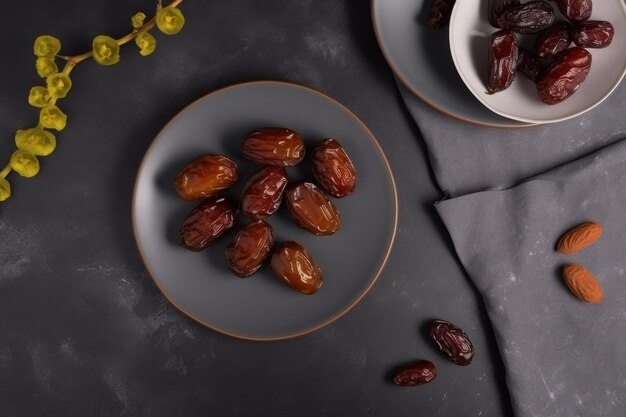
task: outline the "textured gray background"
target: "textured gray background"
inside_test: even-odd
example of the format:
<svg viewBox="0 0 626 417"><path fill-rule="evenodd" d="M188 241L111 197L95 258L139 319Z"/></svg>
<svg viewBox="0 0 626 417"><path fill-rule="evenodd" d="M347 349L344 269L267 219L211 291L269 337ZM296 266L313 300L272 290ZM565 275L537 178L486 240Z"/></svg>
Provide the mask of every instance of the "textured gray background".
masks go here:
<svg viewBox="0 0 626 417"><path fill-rule="evenodd" d="M371 27L368 0L271 0L187 1L182 5L188 19L184 32L174 37L159 36L156 54L146 59L139 56L132 45L125 47L120 64L105 68L89 62L73 71L74 89L62 105L69 115L69 127L59 135L58 151L43 161L41 176L28 180L11 176L15 196L0 207L0 416L183 416L212 415L337 416L510 416L501 363L478 295L460 269L442 225L431 204L441 196L433 183L418 130L403 107L391 74L378 49ZM131 231L130 202L134 177L144 151L164 123L189 102L217 87L253 79L285 79L318 88L353 109L380 140L396 175L400 204L399 231L387 269L368 297L340 321L314 334L290 341L266 344L238 341L203 328L180 314L165 301L147 275L138 256ZM91 36L102 33L120 35L126 32L130 16L139 9L152 10L153 1L103 2L26 0L3 5L3 64L0 68L0 157L4 162L12 151L15 128L33 125L37 113L25 103L29 88L37 82L31 43L40 33L51 33L62 39L68 54L89 49ZM424 337L424 323L437 316L455 322L470 334L478 352L472 365L463 369L445 361ZM440 375L429 385L411 389L399 389L388 382L388 372L401 363L422 358L435 361Z"/></svg>

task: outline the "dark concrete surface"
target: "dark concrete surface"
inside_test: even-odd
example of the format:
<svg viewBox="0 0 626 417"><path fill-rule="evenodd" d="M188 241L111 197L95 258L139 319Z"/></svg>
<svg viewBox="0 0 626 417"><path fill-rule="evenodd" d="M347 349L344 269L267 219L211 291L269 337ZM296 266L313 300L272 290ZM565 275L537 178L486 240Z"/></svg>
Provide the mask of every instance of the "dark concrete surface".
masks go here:
<svg viewBox="0 0 626 417"><path fill-rule="evenodd" d="M503 369L481 301L459 265L446 232L431 205L441 197L432 178L418 128L405 111L391 74L375 42L367 0L250 0L214 1L185 0L182 6L188 24L178 36L159 36L156 54L143 59L132 44L124 47L120 64L107 68L87 61L72 72L74 85L69 97L59 103L69 116L68 128L58 134L58 150L43 160L41 173L31 180L10 175L14 196L0 206L0 416L367 416L470 416L499 417L511 415ZM260 79L289 80L319 89L351 108L377 136L396 176L400 205L399 230L388 266L370 294L345 317L314 334L283 342L259 343L236 340L199 326L169 305L148 276L136 250L131 228L130 209L134 178L144 152L161 127L189 102L216 88L242 81ZM43 1L25 0L3 4L2 61L0 68L0 156L3 165L13 150L14 130L34 125L38 113L26 103L30 87L39 83L31 47L36 35L49 33L63 40L63 53L74 54L89 49L92 37L98 34L123 35L128 29L132 13L142 10L149 14L157 1L89 2L75 0ZM477 353L471 366L460 367L444 360L425 336L425 324L432 318L445 318L464 328L473 340ZM439 375L430 385L400 389L389 382L389 372L399 365L417 359L430 359L438 365Z"/></svg>

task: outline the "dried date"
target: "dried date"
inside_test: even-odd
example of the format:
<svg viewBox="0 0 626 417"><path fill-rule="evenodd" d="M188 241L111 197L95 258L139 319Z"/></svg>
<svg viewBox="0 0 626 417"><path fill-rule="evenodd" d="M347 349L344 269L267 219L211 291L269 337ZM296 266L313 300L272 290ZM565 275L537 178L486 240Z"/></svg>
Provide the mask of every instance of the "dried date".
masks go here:
<svg viewBox="0 0 626 417"><path fill-rule="evenodd" d="M614 34L614 27L610 22L604 21L587 21L574 27L573 32L573 39L575 44L582 47L593 48L603 48L608 46L612 41Z"/></svg>
<svg viewBox="0 0 626 417"><path fill-rule="evenodd" d="M547 104L556 104L571 96L577 90L587 77L592 63L592 57L590 53L583 48L577 47L573 47L560 54L546 70L539 80L537 84L538 95L543 102Z"/></svg>
<svg viewBox="0 0 626 417"><path fill-rule="evenodd" d="M518 51L517 71L521 73L532 81L536 82L545 69L539 59L530 51L523 48L519 48Z"/></svg>
<svg viewBox="0 0 626 417"><path fill-rule="evenodd" d="M292 288L301 293L309 295L316 293L323 284L323 276L320 268L306 249L296 242L291 241L287 241L275 248L272 254L271 261L271 267L275 274L284 282Z"/></svg>
<svg viewBox="0 0 626 417"><path fill-rule="evenodd" d="M330 235L335 233L341 226L341 221L339 211L320 189L312 183L308 182L301 182L292 185L287 188L285 195L287 206L292 217L299 226L317 235Z"/></svg>
<svg viewBox="0 0 626 417"><path fill-rule="evenodd" d="M217 199L209 199L202 202L186 217L180 230L181 244L185 247L194 251L199 251L210 245L234 225L238 211L236 205L226 198L221 198Z"/></svg>
<svg viewBox="0 0 626 417"><path fill-rule="evenodd" d="M514 80L518 57L518 42L514 33L510 30L501 30L492 34L489 38L489 66L490 70L488 80L488 88L487 93L492 94L502 91L509 87Z"/></svg>
<svg viewBox="0 0 626 417"><path fill-rule="evenodd" d="M587 21L590 17L592 13L592 0L556 0L557 6L563 15L569 20L573 23L581 23Z"/></svg>
<svg viewBox="0 0 626 417"><path fill-rule="evenodd" d="M194 160L187 165L179 172L175 178L174 183L175 188L180 197L186 200L193 200L215 196L222 191L233 185L238 180L238 169L237 164L225 156L212 154L203 156Z"/></svg>
<svg viewBox="0 0 626 417"><path fill-rule="evenodd" d="M465 332L459 328L448 322L443 320L435 320L431 323L430 332L430 336L435 342L440 350L446 354L453 363L463 366L469 365L473 359L474 351L473 345Z"/></svg>
<svg viewBox="0 0 626 417"><path fill-rule="evenodd" d="M267 166L254 175L247 183L242 193L241 202L241 208L243 213L254 220L265 218L275 213L278 209L281 203L283 194L288 182L286 169L283 167L271 166Z"/></svg>
<svg viewBox="0 0 626 417"><path fill-rule="evenodd" d="M293 130L284 128L262 128L249 133L244 140L242 144L242 150L244 157L260 164L278 166L294 166L301 162L305 154L305 146L301 135Z"/></svg>
<svg viewBox="0 0 626 417"><path fill-rule="evenodd" d="M537 38L535 44L535 48L538 58L552 58L568 48L572 40L571 31L572 28L570 24L563 22L559 22L545 29Z"/></svg>
<svg viewBox="0 0 626 417"><path fill-rule="evenodd" d="M312 152L311 157L313 172L315 178L318 182L323 190L332 196L338 198L342 198L352 193L356 186L356 171L352 162L342 145L335 139L328 138L322 140L318 146Z"/></svg>
<svg viewBox="0 0 626 417"><path fill-rule="evenodd" d="M262 220L259 220L248 224L241 229L226 248L226 257L228 265L232 272L238 276L244 278L253 275L262 265L270 253L274 245L274 236L273 231L270 225Z"/></svg>
<svg viewBox="0 0 626 417"><path fill-rule="evenodd" d="M427 360L421 360L416 362L406 365L396 371L393 378L393 381L396 385L401 386L410 387L425 384L431 382L436 377L437 373L435 366L433 363Z"/></svg>
<svg viewBox="0 0 626 417"><path fill-rule="evenodd" d="M504 11L498 16L497 25L503 29L509 29L515 32L522 33L536 33L552 25L555 19L554 10L550 4L542 0L525 3L511 8Z"/></svg>
<svg viewBox="0 0 626 417"><path fill-rule="evenodd" d="M504 11L517 6L520 4L519 0L488 0L488 18L491 25L497 28L500 28L497 21L499 15Z"/></svg>
<svg viewBox="0 0 626 417"><path fill-rule="evenodd" d="M429 13L427 21L427 25L435 29L439 29L445 26L449 23L450 17L456 0L432 0L429 9Z"/></svg>

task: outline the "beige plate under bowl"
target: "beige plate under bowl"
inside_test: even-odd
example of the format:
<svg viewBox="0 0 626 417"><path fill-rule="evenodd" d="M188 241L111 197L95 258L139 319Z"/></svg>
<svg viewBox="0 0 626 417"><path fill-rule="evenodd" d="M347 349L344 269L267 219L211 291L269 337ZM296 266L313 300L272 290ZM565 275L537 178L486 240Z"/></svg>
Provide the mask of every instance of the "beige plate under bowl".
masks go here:
<svg viewBox="0 0 626 417"><path fill-rule="evenodd" d="M493 127L514 128L530 126L530 124L512 120L494 113L482 105L467 89L457 73L450 55L448 33L447 27L436 30L429 27L426 23L431 0L371 0L373 25L379 45L389 65L397 77L410 91L432 107L452 117L469 123Z"/></svg>

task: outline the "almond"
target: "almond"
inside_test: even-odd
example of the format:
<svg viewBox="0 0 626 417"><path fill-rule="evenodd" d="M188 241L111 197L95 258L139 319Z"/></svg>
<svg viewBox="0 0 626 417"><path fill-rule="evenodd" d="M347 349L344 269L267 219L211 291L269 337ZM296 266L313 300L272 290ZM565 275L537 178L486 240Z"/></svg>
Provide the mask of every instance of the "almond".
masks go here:
<svg viewBox="0 0 626 417"><path fill-rule="evenodd" d="M602 228L599 224L592 222L586 222L581 224L580 224L568 231L560 238L557 244L557 251L564 254L573 254L582 250L596 242L600 237L602 233Z"/></svg>
<svg viewBox="0 0 626 417"><path fill-rule="evenodd" d="M581 300L590 303L598 303L602 301L603 297L602 289L599 283L593 275L585 268L581 265L577 264L566 264L563 269L563 276L566 284L572 293Z"/></svg>

